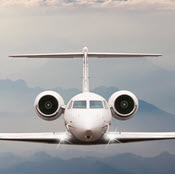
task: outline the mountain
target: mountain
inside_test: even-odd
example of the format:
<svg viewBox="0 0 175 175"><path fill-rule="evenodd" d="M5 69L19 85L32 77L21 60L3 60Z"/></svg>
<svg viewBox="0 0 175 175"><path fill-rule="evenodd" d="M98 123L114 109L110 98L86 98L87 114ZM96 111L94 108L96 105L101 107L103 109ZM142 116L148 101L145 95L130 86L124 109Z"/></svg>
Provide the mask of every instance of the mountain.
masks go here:
<svg viewBox="0 0 175 175"><path fill-rule="evenodd" d="M138 111L135 116L131 119L126 121L120 121L114 118L112 120L112 127L111 129L112 131L116 129L116 127L120 130L123 128L127 128L127 131L158 131L156 132L165 131L174 131L175 121L175 115L162 110L154 105L147 102L143 100L139 100L139 107ZM107 100L108 100L113 93L119 90L118 88L114 87L108 87L100 86L91 91L102 96Z"/></svg>
<svg viewBox="0 0 175 175"><path fill-rule="evenodd" d="M155 131L159 132L164 131L174 131L175 121L175 115L164 111L157 107L143 100L139 100L139 107L138 111L134 117L129 120L125 121L119 121L113 118L113 126L118 125L119 128L127 128L128 132L129 130L136 131Z"/></svg>
<svg viewBox="0 0 175 175"><path fill-rule="evenodd" d="M117 164L120 168L124 169L130 173L138 174L139 173L143 174L148 173L155 174L153 173L159 174L164 173L166 174L171 173L175 173L175 169L174 165L175 159L175 155L171 154L167 152L164 152L159 155L154 157L143 157L133 154L128 153L120 154L115 156L109 157L103 161L107 164L109 164L113 167Z"/></svg>
<svg viewBox="0 0 175 175"><path fill-rule="evenodd" d="M143 174L147 173L156 174L167 173L165 174L171 173L175 173L175 155L171 154L167 152L161 153L160 155L153 157L142 157L131 153L117 154L109 157L101 158L92 157L78 158L74 158L66 160L61 159L58 157L49 155L43 152L35 153L35 154L25 158L17 156L16 159L16 164L12 164L6 168L0 164L0 173L8 174L23 174L28 173L33 174L54 174L52 173L61 174L91 174L91 173L96 174L115 174L132 173L139 174L137 173ZM8 163L9 155L7 155L8 159L3 156L4 163ZM0 163L2 158L0 155ZM10 156L15 157L15 154Z"/></svg>
<svg viewBox="0 0 175 175"><path fill-rule="evenodd" d="M162 154L153 158L146 158L133 154L126 153L119 155L115 153L130 152L145 155L153 153L159 153L165 150L174 151L174 140L170 141L160 141L140 144L138 143L110 146L109 150L104 155L104 146L94 147L95 148L81 147L83 158L81 158L81 154L80 147L77 148L77 152L74 150L69 154L71 150L71 145L66 152L65 157L70 158L79 156L80 157L67 160L63 160L59 157L55 157L42 153L38 153L28 158L23 158L12 155L2 157L0 153L0 173L101 173L158 173L165 172L163 173L175 172L172 164L174 163L174 155L170 155L167 153ZM10 81L12 80L0 80L0 120L1 132L35 132L58 131L64 131L64 124L62 116L57 120L52 122L42 121L35 113L33 107L33 103L37 95L46 89L36 87L38 88L32 88L28 86L24 80ZM175 125L175 115L166 112L152 104L149 103L143 100L139 100L139 109L136 115L132 119L125 121L119 121L112 117L112 125L111 129L113 132L116 128L121 131L175 131L174 127ZM119 89L115 87L106 87L103 86L93 89L92 91L102 96L108 100L111 95ZM65 103L73 96L81 92L79 89L70 89L56 88L51 90L59 92L65 100ZM8 143L8 148L5 143L0 145L3 150L16 152L16 143ZM17 147L21 146L20 153L24 148L29 149L25 143L19 143ZM38 145L30 144L31 149L39 151L37 146ZM48 145L45 147L39 148L39 150L43 150L47 152ZM105 159L96 158L105 155ZM59 156L64 155L61 151ZM88 155L94 156L92 157L85 157ZM53 147L48 148L53 150ZM111 157L106 157L113 154ZM67 156L71 154L73 156Z"/></svg>
<svg viewBox="0 0 175 175"><path fill-rule="evenodd" d="M5 117L9 117L13 116L24 117L27 113L29 117L30 115L34 116L36 115L33 108L33 104L36 97L40 92L45 91L45 89L39 88L32 88L28 87L28 86L24 80L10 81L12 80L0 80L0 116ZM127 130L138 131L174 131L175 119L175 115L164 111L154 105L147 102L143 100L139 100L139 109L136 115L131 119L127 121L120 121L113 118L112 127L111 129L114 130L118 125L119 129L121 128L127 128ZM117 87L110 87L100 86L91 91L103 96L107 101L111 95L115 92L119 90ZM54 91L58 92L62 96L66 104L70 98L77 94L81 92L80 90L73 88L71 89L55 88Z"/></svg>

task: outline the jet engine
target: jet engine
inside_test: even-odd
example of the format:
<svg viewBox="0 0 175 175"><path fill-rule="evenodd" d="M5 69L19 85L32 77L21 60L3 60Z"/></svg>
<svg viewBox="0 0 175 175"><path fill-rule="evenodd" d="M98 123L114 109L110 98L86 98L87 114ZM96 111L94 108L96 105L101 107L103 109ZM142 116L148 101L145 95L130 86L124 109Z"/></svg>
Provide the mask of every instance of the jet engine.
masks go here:
<svg viewBox="0 0 175 175"><path fill-rule="evenodd" d="M39 117L45 120L50 121L54 120L61 116L61 115L63 112L62 106L64 105L64 101L62 97L57 93L53 91L45 91L41 93L36 97L34 104L34 107L36 112Z"/></svg>
<svg viewBox="0 0 175 175"><path fill-rule="evenodd" d="M131 92L122 90L115 93L109 98L108 104L110 105L112 114L113 117L119 120L127 120L133 117L136 113L138 109L138 100L136 96L132 93Z"/></svg>

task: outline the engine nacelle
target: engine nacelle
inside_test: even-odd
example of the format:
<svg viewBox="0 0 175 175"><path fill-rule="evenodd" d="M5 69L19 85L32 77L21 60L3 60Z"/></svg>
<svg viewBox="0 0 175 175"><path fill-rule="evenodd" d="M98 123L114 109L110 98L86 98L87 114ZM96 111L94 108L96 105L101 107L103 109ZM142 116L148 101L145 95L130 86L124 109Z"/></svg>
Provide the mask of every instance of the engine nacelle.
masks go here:
<svg viewBox="0 0 175 175"><path fill-rule="evenodd" d="M119 120L127 120L133 117L136 113L138 109L139 104L138 101L137 97L132 93L128 91L123 90L115 93L110 97L108 102L111 108L112 114L113 117Z"/></svg>
<svg viewBox="0 0 175 175"><path fill-rule="evenodd" d="M41 93L36 97L34 104L34 107L36 112L39 117L45 120L50 121L54 120L61 116L62 112L63 114L63 109L60 107L64 105L64 101L62 97L56 92L52 91L45 91Z"/></svg>

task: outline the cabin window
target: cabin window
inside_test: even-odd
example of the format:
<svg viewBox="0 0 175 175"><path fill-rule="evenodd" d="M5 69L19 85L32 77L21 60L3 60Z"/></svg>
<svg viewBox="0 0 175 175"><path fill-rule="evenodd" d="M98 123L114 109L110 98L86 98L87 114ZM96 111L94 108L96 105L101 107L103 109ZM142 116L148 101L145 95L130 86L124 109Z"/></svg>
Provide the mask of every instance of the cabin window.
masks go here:
<svg viewBox="0 0 175 175"><path fill-rule="evenodd" d="M85 109L87 105L86 102L87 101L74 101L73 108L78 108Z"/></svg>
<svg viewBox="0 0 175 175"><path fill-rule="evenodd" d="M90 101L90 107L91 109L98 108L103 108L103 104L102 101Z"/></svg>

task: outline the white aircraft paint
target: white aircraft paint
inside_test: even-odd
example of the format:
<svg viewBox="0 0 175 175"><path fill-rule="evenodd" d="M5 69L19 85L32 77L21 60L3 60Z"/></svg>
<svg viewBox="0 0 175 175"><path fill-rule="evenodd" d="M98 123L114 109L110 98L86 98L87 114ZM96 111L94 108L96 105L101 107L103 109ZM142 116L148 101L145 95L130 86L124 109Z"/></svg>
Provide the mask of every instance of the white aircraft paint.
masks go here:
<svg viewBox="0 0 175 175"><path fill-rule="evenodd" d="M175 139L175 132L161 132L157 133L151 132L109 132L109 128L111 123L112 116L120 120L126 120L131 118L137 111L138 107L138 103L137 99L135 95L128 91L121 91L117 92L110 97L108 104L104 98L96 94L89 92L89 85L88 62L88 57L107 58L130 57L154 57L161 56L161 54L150 54L128 53L99 53L93 52L89 53L87 47L83 47L83 52L73 53L63 53L41 54L35 54L15 55L9 56L15 58L20 58L24 57L29 58L83 58L83 86L82 93L75 96L68 102L67 106L64 105L64 102L61 96L55 92L49 91L43 92L37 96L34 106L37 113L40 118L47 120L54 120L58 118L62 114L64 114L64 118L66 130L66 132L62 132L42 133L0 133L0 140L19 141L46 143L78 144L99 144L120 143L124 143L133 142L154 140ZM40 103L42 98L49 95L54 97L58 101L58 106L52 115L52 113L45 114L42 112L42 108L50 110L53 107L54 103L50 103L50 101L45 100L44 103ZM121 106L117 107L116 99L123 95L124 100L126 95L130 96L132 98L129 102L126 100L121 101ZM133 105L133 110L128 111L128 113L123 112L122 110L126 110L129 104ZM118 109L120 111L116 111L114 108Z"/></svg>

